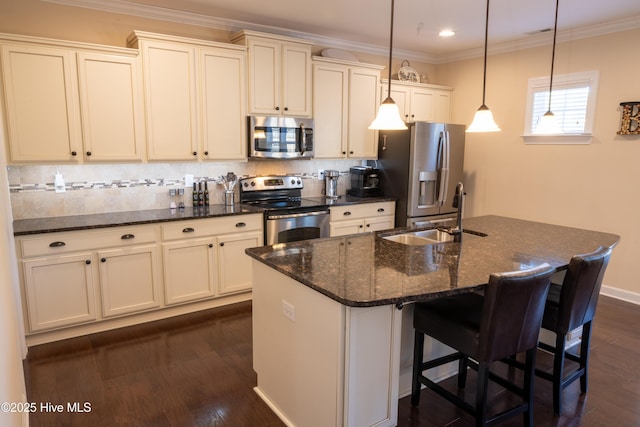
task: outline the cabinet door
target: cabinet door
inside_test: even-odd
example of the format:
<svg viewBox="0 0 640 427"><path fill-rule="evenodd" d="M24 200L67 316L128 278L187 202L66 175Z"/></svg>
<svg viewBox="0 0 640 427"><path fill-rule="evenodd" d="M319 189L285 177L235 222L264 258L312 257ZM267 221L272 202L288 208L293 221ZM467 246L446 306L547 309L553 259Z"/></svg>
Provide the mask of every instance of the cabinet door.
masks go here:
<svg viewBox="0 0 640 427"><path fill-rule="evenodd" d="M435 95L434 91L428 89L412 88L411 93L411 101L410 99L412 121L433 121L435 118Z"/></svg>
<svg viewBox="0 0 640 427"><path fill-rule="evenodd" d="M345 148L347 139L346 130L348 103L348 68L317 63L314 67L313 86L313 115L315 123L314 133L315 149L315 158L341 158L346 156Z"/></svg>
<svg viewBox="0 0 640 427"><path fill-rule="evenodd" d="M99 251L98 254L103 316L108 317L161 307L161 280L159 272L160 266L157 251L157 245L148 245L128 248Z"/></svg>
<svg viewBox="0 0 640 427"><path fill-rule="evenodd" d="M356 219L352 220L348 220L336 221L330 222L330 236L332 237L360 233L364 231L364 221L361 219Z"/></svg>
<svg viewBox="0 0 640 427"><path fill-rule="evenodd" d="M10 162L78 162L80 157L81 137L77 83L74 54L70 50L25 46L2 45L2 73L6 106L9 150Z"/></svg>
<svg viewBox="0 0 640 427"><path fill-rule="evenodd" d="M451 92L447 91L436 91L435 96L435 106L434 121L439 122L448 123L450 120L450 112Z"/></svg>
<svg viewBox="0 0 640 427"><path fill-rule="evenodd" d="M275 41L259 39L248 39L249 65L249 109L251 114L261 114L270 115L279 114L280 109L281 79L281 44Z"/></svg>
<svg viewBox="0 0 640 427"><path fill-rule="evenodd" d="M217 288L218 278L216 258L216 249L211 238L193 239L163 244L164 281L165 289L165 301L167 305L191 301L215 296Z"/></svg>
<svg viewBox="0 0 640 427"><path fill-rule="evenodd" d="M391 90L391 96L394 101L398 107L400 115L403 121L408 122L414 121L414 117L409 113L411 113L410 102L410 94L408 88L400 87L392 85ZM388 85L382 84L381 98L381 102L387 97L388 89Z"/></svg>
<svg viewBox="0 0 640 427"><path fill-rule="evenodd" d="M252 288L252 279L251 258L245 254L245 249L253 247L262 246L263 235L262 232L245 233L221 236L217 237L218 249L218 263L220 275L219 288L220 295L233 292L248 290Z"/></svg>
<svg viewBox="0 0 640 427"><path fill-rule="evenodd" d="M200 77L201 89L199 94L201 102L202 155L204 159L221 160L246 160L247 156L246 121L246 66L246 55L242 52L230 52L223 49L201 49L200 54Z"/></svg>
<svg viewBox="0 0 640 427"><path fill-rule="evenodd" d="M377 132L368 128L371 123L375 118L379 104L379 71L366 69L353 68L350 70L349 87L348 132L348 156L356 158L377 158Z"/></svg>
<svg viewBox="0 0 640 427"><path fill-rule="evenodd" d="M78 53L78 71L84 147L84 160L89 161L123 161L134 160L139 161L144 158L144 124L142 104L141 83L138 58L103 54Z"/></svg>
<svg viewBox="0 0 640 427"><path fill-rule="evenodd" d="M29 323L28 329L32 332L88 322L96 319L94 283L91 252L71 255L36 259L23 262L27 311Z"/></svg>
<svg viewBox="0 0 640 427"><path fill-rule="evenodd" d="M282 103L281 107L283 115L294 116L310 116L312 103L311 100L311 47L307 45L285 44L282 47Z"/></svg>
<svg viewBox="0 0 640 427"><path fill-rule="evenodd" d="M171 43L143 41L140 46L143 63L148 159L153 160L191 160L197 158L197 98L195 80L195 48Z"/></svg>

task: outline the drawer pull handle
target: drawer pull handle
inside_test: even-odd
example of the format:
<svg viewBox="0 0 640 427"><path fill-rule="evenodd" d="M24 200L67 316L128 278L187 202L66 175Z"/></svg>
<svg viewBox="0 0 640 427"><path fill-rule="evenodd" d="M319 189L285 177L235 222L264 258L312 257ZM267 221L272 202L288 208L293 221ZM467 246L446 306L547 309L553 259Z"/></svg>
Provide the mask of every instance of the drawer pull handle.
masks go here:
<svg viewBox="0 0 640 427"><path fill-rule="evenodd" d="M135 237L135 235L133 234L125 234L121 236L121 239L124 240L134 239Z"/></svg>
<svg viewBox="0 0 640 427"><path fill-rule="evenodd" d="M378 208L377 212L383 212L386 210L383 208Z"/></svg>
<svg viewBox="0 0 640 427"><path fill-rule="evenodd" d="M49 244L49 247L53 248L58 247L62 247L66 245L65 242L60 241L56 241Z"/></svg>
<svg viewBox="0 0 640 427"><path fill-rule="evenodd" d="M244 222L240 222L238 223L237 224L236 222L235 227L239 228L247 226L246 225L246 223Z"/></svg>
<svg viewBox="0 0 640 427"><path fill-rule="evenodd" d="M351 212L350 211L346 211L342 214L345 216L350 216L351 214Z"/></svg>
<svg viewBox="0 0 640 427"><path fill-rule="evenodd" d="M189 227L182 229L183 233L190 233L195 232L195 229L190 227Z"/></svg>

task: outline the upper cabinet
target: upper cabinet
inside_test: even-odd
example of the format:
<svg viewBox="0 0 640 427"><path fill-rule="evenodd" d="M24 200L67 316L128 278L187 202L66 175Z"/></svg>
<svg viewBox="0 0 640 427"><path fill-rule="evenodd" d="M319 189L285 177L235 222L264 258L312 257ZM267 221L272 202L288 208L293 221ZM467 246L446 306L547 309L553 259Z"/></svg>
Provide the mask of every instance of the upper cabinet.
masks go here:
<svg viewBox="0 0 640 427"><path fill-rule="evenodd" d="M139 68L137 52L130 50L87 45L76 46L72 44L37 38L17 36L9 39L5 38L0 39L5 112L7 120L9 162L76 163L95 161L141 161L144 157L144 129L142 125L143 113L139 88Z"/></svg>
<svg viewBox="0 0 640 427"><path fill-rule="evenodd" d="M391 87L391 97L398 106L401 116L405 122L427 121L436 122L448 122L450 119L450 106L451 92L454 88L443 86L405 82L393 81ZM386 98L388 89L388 81L383 81L381 87L381 95Z"/></svg>
<svg viewBox="0 0 640 427"><path fill-rule="evenodd" d="M148 159L162 161L189 160L211 160L246 159L246 85L244 76L246 67L246 49L233 45L136 31L129 39L129 45L140 48L143 66L148 154Z"/></svg>
<svg viewBox="0 0 640 427"><path fill-rule="evenodd" d="M232 41L247 46L248 50L248 97L250 114L294 116L295 117L310 117L312 105L311 98L311 44L297 39L250 31L242 31L232 36Z"/></svg>
<svg viewBox="0 0 640 427"><path fill-rule="evenodd" d="M380 103L379 91L381 66L335 60L330 58L314 57L313 76L313 115L315 123L314 136L316 158L354 158L371 159L377 157L377 132L367 128L375 117Z"/></svg>

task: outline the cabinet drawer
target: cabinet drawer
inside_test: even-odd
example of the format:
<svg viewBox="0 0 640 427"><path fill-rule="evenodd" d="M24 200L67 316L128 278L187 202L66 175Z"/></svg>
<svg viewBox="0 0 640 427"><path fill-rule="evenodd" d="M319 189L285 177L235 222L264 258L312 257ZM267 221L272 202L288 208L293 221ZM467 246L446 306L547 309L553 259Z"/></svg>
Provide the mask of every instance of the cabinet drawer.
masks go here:
<svg viewBox="0 0 640 427"><path fill-rule="evenodd" d="M97 230L88 230L45 234L34 237L23 237L19 238L21 254L23 258L46 255L53 255L101 248L116 247L135 244L150 243L157 241L158 235L158 226L152 226L144 227L137 226L133 227L124 227L108 228Z"/></svg>
<svg viewBox="0 0 640 427"><path fill-rule="evenodd" d="M364 218L380 216L386 216L395 214L395 202L391 201L387 202L365 203L346 206L338 206L330 208L330 221L338 221L342 220Z"/></svg>
<svg viewBox="0 0 640 427"><path fill-rule="evenodd" d="M236 215L218 218L184 221L174 222L170 224L166 224L162 226L162 236L163 240L171 240L209 236L232 233L238 231L262 230L263 214L251 214L249 215Z"/></svg>

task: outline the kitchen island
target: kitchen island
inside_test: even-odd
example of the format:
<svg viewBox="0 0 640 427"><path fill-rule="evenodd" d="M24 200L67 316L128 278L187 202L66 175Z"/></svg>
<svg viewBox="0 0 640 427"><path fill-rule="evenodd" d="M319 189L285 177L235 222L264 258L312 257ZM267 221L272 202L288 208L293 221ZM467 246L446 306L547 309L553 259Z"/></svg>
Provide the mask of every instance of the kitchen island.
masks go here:
<svg viewBox="0 0 640 427"><path fill-rule="evenodd" d="M254 368L258 377L256 391L288 425L309 426L343 425L350 426L394 426L397 420L397 399L404 390L403 372L410 369L412 349L411 303L454 294L482 290L491 273L526 269L547 262L560 271L566 268L572 255L592 251L601 246L612 247L620 240L618 235L495 216L465 219L465 231L460 242L435 243L428 245L409 245L386 239L390 235L404 233L406 229L314 240L247 249L246 253L253 258L253 318ZM426 346L426 351L437 353L444 349Z"/></svg>

